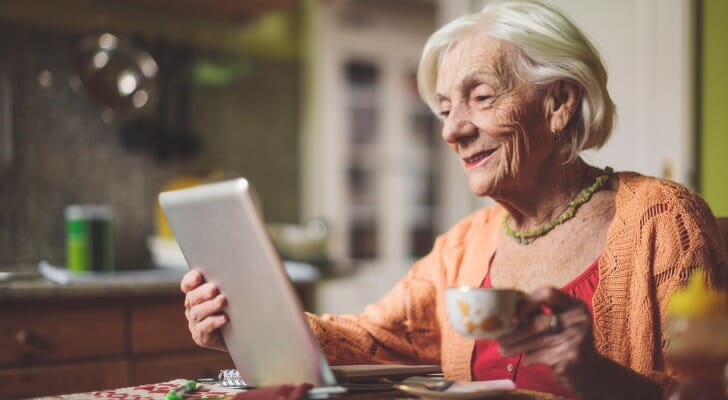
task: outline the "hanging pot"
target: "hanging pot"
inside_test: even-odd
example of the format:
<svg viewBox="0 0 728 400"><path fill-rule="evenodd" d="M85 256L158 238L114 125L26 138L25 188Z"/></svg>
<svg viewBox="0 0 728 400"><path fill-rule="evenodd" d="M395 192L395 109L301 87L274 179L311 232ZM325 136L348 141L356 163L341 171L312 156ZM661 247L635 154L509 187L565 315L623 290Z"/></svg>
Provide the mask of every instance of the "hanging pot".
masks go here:
<svg viewBox="0 0 728 400"><path fill-rule="evenodd" d="M113 120L127 121L137 119L153 110L158 100L159 94L158 74L159 70L157 63L151 55L135 45L128 39L108 33L92 35L82 38L73 56L73 65L75 73L71 81L74 87L81 89L96 103L102 108L102 116L107 122Z"/></svg>

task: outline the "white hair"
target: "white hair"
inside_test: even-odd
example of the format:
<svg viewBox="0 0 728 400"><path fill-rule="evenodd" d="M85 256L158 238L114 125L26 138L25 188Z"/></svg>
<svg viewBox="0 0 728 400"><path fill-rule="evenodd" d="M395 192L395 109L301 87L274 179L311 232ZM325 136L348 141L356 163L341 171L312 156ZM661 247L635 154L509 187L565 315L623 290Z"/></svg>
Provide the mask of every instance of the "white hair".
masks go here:
<svg viewBox="0 0 728 400"><path fill-rule="evenodd" d="M447 52L461 39L476 32L483 32L508 44L511 51L506 60L517 76L539 88L547 88L557 81L570 81L581 88L581 104L562 134L567 162L574 161L582 150L601 147L609 139L616 117L616 111L607 89L607 75L602 58L587 37L568 19L556 9L536 1L518 0L506 0L489 3L480 12L463 16L447 24L431 35L424 47L418 70L418 87L421 97L435 113L440 114L436 93L438 68Z"/></svg>

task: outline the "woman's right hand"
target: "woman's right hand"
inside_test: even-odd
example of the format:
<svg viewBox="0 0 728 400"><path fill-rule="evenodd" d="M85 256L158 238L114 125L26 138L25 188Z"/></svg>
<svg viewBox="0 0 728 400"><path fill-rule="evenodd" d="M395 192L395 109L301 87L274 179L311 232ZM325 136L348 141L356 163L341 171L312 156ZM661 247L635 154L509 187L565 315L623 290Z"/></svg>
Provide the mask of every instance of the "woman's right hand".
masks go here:
<svg viewBox="0 0 728 400"><path fill-rule="evenodd" d="M202 347L223 351L227 351L226 347L220 332L220 328L227 323L227 317L223 312L226 302L225 298L214 284L205 281L201 273L195 269L185 274L181 281L180 287L185 296L185 315L188 321L188 326L192 337L196 344Z"/></svg>

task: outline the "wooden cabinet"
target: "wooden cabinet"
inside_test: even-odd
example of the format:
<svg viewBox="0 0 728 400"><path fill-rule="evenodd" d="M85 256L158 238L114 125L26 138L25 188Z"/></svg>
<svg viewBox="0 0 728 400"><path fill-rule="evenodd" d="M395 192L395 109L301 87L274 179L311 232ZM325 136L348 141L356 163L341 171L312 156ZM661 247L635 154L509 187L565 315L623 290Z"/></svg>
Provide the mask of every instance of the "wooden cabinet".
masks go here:
<svg viewBox="0 0 728 400"><path fill-rule="evenodd" d="M0 369L0 399L14 399L64 393L89 391L102 388L111 388L128 386L130 381L130 373L129 362L122 359L118 359L113 361L64 363L44 366L17 368Z"/></svg>
<svg viewBox="0 0 728 400"><path fill-rule="evenodd" d="M134 370L136 381L140 383L147 382L159 382L168 380L172 377L187 377L191 378L204 377L216 377L220 369L225 368L232 368L232 363L227 354L223 353L205 351L207 352L181 353L162 356L140 357L134 361Z"/></svg>
<svg viewBox="0 0 728 400"><path fill-rule="evenodd" d="M130 311L129 335L131 352L138 355L144 355L162 352L173 352L190 348L193 343L187 328L187 324L184 315L184 304L182 299L166 299L148 305L132 307Z"/></svg>
<svg viewBox="0 0 728 400"><path fill-rule="evenodd" d="M0 398L5 399L78 392L121 387L167 380L175 378L193 378L216 376L219 369L233 367L229 354L201 349L192 341L188 332L181 294L161 296L144 296L105 298L87 298L9 303L3 303L0 309Z"/></svg>
<svg viewBox="0 0 728 400"><path fill-rule="evenodd" d="M88 306L78 309L65 305L47 307L32 307L0 312L0 342L4 351L0 355L0 365L25 365L91 357L113 356L123 354L125 345L124 318L124 310L119 308Z"/></svg>
<svg viewBox="0 0 728 400"><path fill-rule="evenodd" d="M407 7L395 6L395 2L368 4L364 2L322 3L310 4L310 24L318 23L308 36L308 45L316 56L307 58L304 67L313 75L309 101L316 105L307 109L309 124L305 127L303 159L305 170L303 184L305 188L303 218L320 216L329 223L332 231L330 250L331 258L374 267L380 266L401 271L430 249L436 233L445 229L440 222L442 155L449 151L438 137L434 115L418 97L415 79L421 49L434 28L435 6L430 2L410 3Z"/></svg>

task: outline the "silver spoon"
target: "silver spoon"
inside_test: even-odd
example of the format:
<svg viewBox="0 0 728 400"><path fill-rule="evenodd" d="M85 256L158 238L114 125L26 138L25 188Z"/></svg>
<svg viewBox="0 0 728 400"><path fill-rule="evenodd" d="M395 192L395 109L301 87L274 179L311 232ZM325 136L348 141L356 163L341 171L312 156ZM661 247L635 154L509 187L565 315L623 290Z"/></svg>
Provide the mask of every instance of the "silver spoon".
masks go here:
<svg viewBox="0 0 728 400"><path fill-rule="evenodd" d="M406 379L403 381L399 382L391 380L385 378L384 381L393 384L397 389L403 388L406 390L407 388L424 389L432 391L444 391L453 385L456 382L452 380L439 380L430 382L424 381L415 381Z"/></svg>

